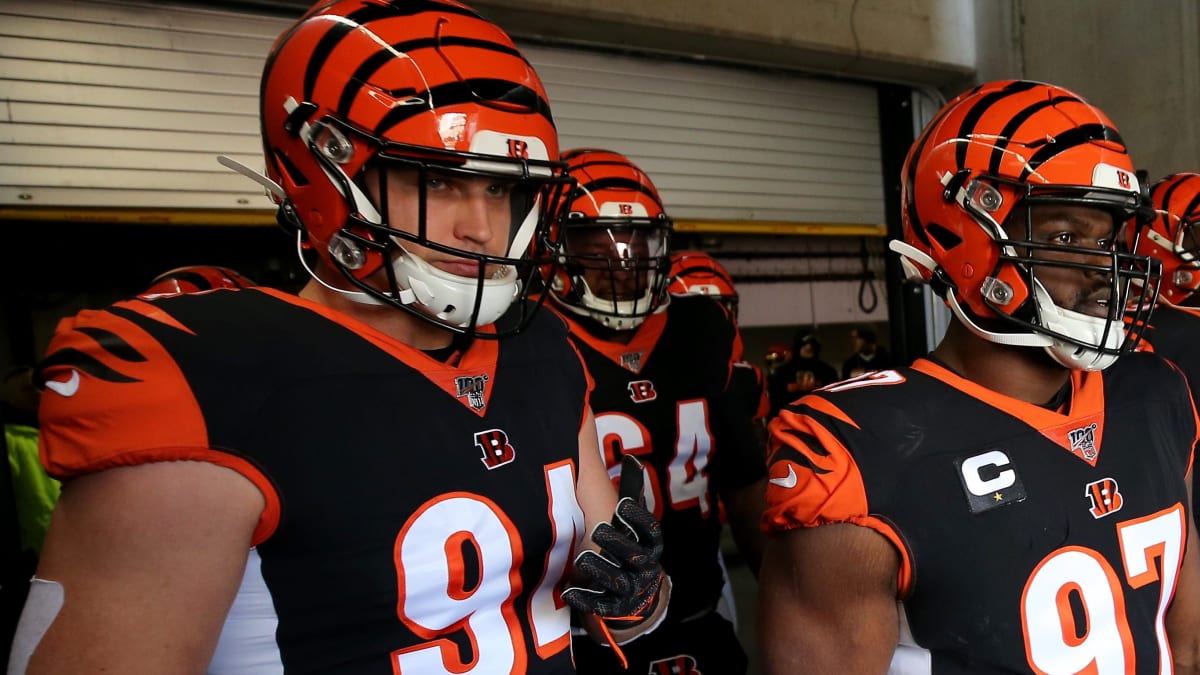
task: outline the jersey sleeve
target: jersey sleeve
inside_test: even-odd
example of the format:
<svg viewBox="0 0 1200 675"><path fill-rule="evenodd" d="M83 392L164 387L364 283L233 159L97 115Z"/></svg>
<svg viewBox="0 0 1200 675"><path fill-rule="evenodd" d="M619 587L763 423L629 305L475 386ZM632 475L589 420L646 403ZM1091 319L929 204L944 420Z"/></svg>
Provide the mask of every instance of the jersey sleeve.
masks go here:
<svg viewBox="0 0 1200 675"><path fill-rule="evenodd" d="M763 528L770 535L798 528L838 523L850 523L872 529L891 541L901 557L898 587L902 596L907 593L912 577L911 557L901 536L888 522L873 515L859 465L851 449L856 445L871 442L851 417L829 400L818 395L808 395L782 410L769 424L767 507L763 517Z"/></svg>
<svg viewBox="0 0 1200 675"><path fill-rule="evenodd" d="M1195 404L1196 392L1191 389L1191 382L1181 368L1172 361L1164 359L1180 376L1181 384L1180 388L1185 395L1181 395L1179 399L1187 401L1186 411L1182 416L1182 425L1185 429L1184 436L1191 439L1186 447L1181 447L1181 452L1183 456L1184 476L1193 471L1194 465L1195 450L1200 441L1200 416L1197 412Z"/></svg>
<svg viewBox="0 0 1200 675"><path fill-rule="evenodd" d="M737 364L742 359L743 349L740 334L731 316L719 303L705 302L702 306L712 314L706 319L714 325L711 334L720 335L721 350L715 360L720 362L724 383L718 396L711 401L713 430L719 450L714 456L712 470L713 481L718 492L725 493L742 488L762 480L766 474L765 455L760 436L754 433L753 409L746 404L747 392L739 374ZM720 325L720 332L715 328Z"/></svg>
<svg viewBox="0 0 1200 675"><path fill-rule="evenodd" d="M128 301L104 310L88 310L60 322L38 371L44 388L39 411L41 460L50 475L62 479L109 469L155 462L189 460L204 461L231 468L255 483L268 501L255 536L255 544L273 530L278 521L279 503L271 483L257 468L243 458L210 448L204 416L185 375L169 351L129 317L129 312L184 332L191 332L153 304L141 301Z"/></svg>
<svg viewBox="0 0 1200 675"><path fill-rule="evenodd" d="M718 492L725 493L750 485L763 479L766 474L765 455L759 435L754 433L754 423L742 400L732 390L726 390L720 398L712 403L713 431L720 449L713 457L713 479Z"/></svg>
<svg viewBox="0 0 1200 675"><path fill-rule="evenodd" d="M735 390L737 398L751 411L752 420L756 423L762 423L767 417L770 407L770 402L763 373L757 366L745 361L739 361L734 364L733 375L731 379L731 387Z"/></svg>

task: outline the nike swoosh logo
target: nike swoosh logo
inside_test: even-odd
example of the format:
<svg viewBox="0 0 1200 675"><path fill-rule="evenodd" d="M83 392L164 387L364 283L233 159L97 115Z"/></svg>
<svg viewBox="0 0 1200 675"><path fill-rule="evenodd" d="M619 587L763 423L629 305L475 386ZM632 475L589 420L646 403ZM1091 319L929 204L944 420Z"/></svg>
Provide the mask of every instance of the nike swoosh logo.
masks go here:
<svg viewBox="0 0 1200 675"><path fill-rule="evenodd" d="M789 465L788 468L788 476L781 478L773 478L769 479L769 483L788 489L794 488L798 482L796 474L793 467Z"/></svg>
<svg viewBox="0 0 1200 675"><path fill-rule="evenodd" d="M80 376L77 370L72 369L70 377L65 381L46 380L45 387L64 397L73 397L77 392L80 385Z"/></svg>

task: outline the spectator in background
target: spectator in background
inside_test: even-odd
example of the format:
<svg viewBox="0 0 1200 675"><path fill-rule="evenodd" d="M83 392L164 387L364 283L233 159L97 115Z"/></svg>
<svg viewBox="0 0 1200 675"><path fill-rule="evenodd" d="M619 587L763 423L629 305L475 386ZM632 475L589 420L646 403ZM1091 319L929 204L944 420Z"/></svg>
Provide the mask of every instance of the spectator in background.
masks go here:
<svg viewBox="0 0 1200 675"><path fill-rule="evenodd" d="M60 483L48 475L39 460L37 411L40 393L33 380L35 370L29 366L21 366L10 371L5 375L2 417L19 527L22 550L35 560L40 554L52 512L60 494ZM50 386L62 386L52 382Z"/></svg>
<svg viewBox="0 0 1200 675"><path fill-rule="evenodd" d="M791 361L793 354L791 346L780 343L769 345L764 355L764 361L767 367L767 374L768 378L783 366Z"/></svg>
<svg viewBox="0 0 1200 675"><path fill-rule="evenodd" d="M815 389L833 383L839 379L836 371L833 366L820 359L822 344L813 334L802 331L797 333L792 349L793 357L774 369L768 379L768 389L771 409L768 418L774 417L782 407Z"/></svg>
<svg viewBox="0 0 1200 675"><path fill-rule="evenodd" d="M850 332L853 348L853 354L842 363L841 379L849 379L871 371L888 369L895 365L888 350L877 342L877 337L873 329L864 325L854 327Z"/></svg>
<svg viewBox="0 0 1200 675"><path fill-rule="evenodd" d="M41 550L52 511L59 495L59 483L47 475L39 460L38 447L37 410L40 393L33 383L34 368L22 365L5 374L3 397L0 401L0 419L4 427L4 444L7 461L0 472L0 519L0 606L0 656L7 664L7 653Z"/></svg>

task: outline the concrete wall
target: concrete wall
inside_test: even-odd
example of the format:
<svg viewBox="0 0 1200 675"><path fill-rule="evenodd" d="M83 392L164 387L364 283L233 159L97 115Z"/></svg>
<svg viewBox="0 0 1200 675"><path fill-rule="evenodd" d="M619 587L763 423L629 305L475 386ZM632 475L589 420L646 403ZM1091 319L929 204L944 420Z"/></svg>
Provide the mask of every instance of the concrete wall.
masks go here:
<svg viewBox="0 0 1200 675"><path fill-rule="evenodd" d="M688 0L606 0L506 0L502 2L475 1L473 6L517 36L701 57L864 79L943 85L957 83L972 73L975 59L974 20L975 7L972 0Z"/></svg>
<svg viewBox="0 0 1200 675"><path fill-rule="evenodd" d="M1019 47L1026 77L1053 82L1074 90L1105 111L1117 124L1138 166L1149 170L1152 180L1175 171L1200 171L1200 4L1195 0L1156 0L1152 2L1128 2L1124 0L1020 0L1020 10L1023 23Z"/></svg>
<svg viewBox="0 0 1200 675"><path fill-rule="evenodd" d="M508 0L474 2L475 7L520 37L720 60L935 89L947 98L980 81L1022 77L1061 84L1088 98L1114 118L1138 164L1156 177L1179 170L1200 171L1200 7L1198 0L1156 0L1147 3L1118 0L730 0L607 0Z"/></svg>
<svg viewBox="0 0 1200 675"><path fill-rule="evenodd" d="M1179 170L1200 170L1200 0L1185 0L787 0L467 0L514 35L524 38L757 65L832 76L907 84L950 98L978 81L1023 77L1061 84L1092 100L1115 120L1140 165L1156 177ZM253 7L266 11L298 14L311 0L191 0L201 4Z"/></svg>

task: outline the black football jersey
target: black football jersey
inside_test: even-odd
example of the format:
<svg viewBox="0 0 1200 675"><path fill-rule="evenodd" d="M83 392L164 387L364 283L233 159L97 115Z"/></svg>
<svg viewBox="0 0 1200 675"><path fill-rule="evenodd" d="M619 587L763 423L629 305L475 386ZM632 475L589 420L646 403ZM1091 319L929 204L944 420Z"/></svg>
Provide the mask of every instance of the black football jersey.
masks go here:
<svg viewBox="0 0 1200 675"><path fill-rule="evenodd" d="M1087 672L1098 663L1096 672L1155 673L1169 660L1161 620L1173 593L1186 535L1186 476L1197 436L1197 421L1181 375L1169 363L1146 354L1131 354L1103 372L1074 371L1069 409L1061 413L996 394L924 358L909 368L876 372L826 387L785 408L771 425L771 459L766 522L772 531L847 521L874 529L894 543L902 558L899 580L903 622L891 672L943 675L1031 672Z"/></svg>
<svg viewBox="0 0 1200 675"><path fill-rule="evenodd" d="M663 566L673 583L669 620L685 618L715 606L724 581L718 559L720 530L718 494L754 483L765 475L763 455L755 441L746 405L729 391L731 367L741 351L737 329L720 306L705 296L674 296L664 310L645 319L628 344L602 341L575 324L571 334L595 383L591 401L604 460L615 480L619 476L621 457L627 453L636 455L646 467L647 505L662 524L664 536Z"/></svg>
<svg viewBox="0 0 1200 675"><path fill-rule="evenodd" d="M62 477L123 465L178 459L205 460L236 469L259 486L268 503L253 540L278 627L266 648L287 673L424 674L438 672L571 673L569 614L558 594L584 523L575 495L578 435L587 405L587 376L561 321L548 311L514 339L476 341L450 366L330 309L262 288L132 301L78 315L61 323L43 368L50 384L43 410L44 457L52 473Z"/></svg>
<svg viewBox="0 0 1200 675"><path fill-rule="evenodd" d="M1187 377L1194 399L1200 390L1200 308L1180 307L1160 303L1154 310L1143 341L1150 350L1174 362ZM1200 472L1193 471L1193 518L1200 522Z"/></svg>
<svg viewBox="0 0 1200 675"><path fill-rule="evenodd" d="M757 423L765 423L770 407L765 378L763 371L753 364L745 361L738 361L733 364L730 386L734 397L738 399L749 413L753 421Z"/></svg>

